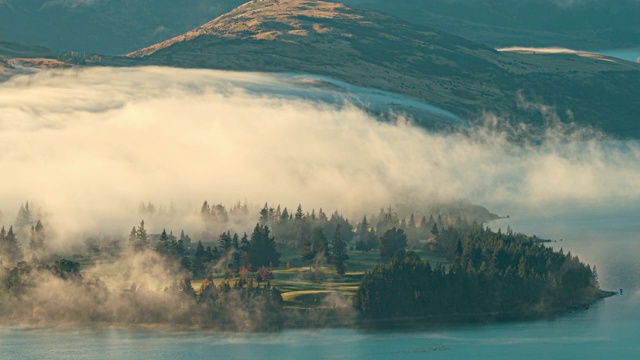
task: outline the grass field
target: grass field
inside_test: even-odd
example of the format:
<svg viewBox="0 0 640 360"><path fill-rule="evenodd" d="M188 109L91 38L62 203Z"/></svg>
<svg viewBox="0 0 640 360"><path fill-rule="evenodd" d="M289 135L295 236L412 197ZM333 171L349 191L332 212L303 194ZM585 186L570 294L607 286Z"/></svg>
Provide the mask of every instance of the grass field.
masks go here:
<svg viewBox="0 0 640 360"><path fill-rule="evenodd" d="M270 284L280 290L286 306L299 307L321 307L327 298L336 299L348 299L354 296L364 274L383 262L377 250L368 252L352 251L348 252L347 269L345 275L338 275L334 267L329 265L312 267L304 264L299 253L291 248L279 248L282 255L280 266L273 269L274 277ZM123 251L112 251L72 257L74 261L78 261L82 267L89 268L102 264L111 264ZM431 252L413 249L423 260L436 264L449 265L448 260ZM218 287L227 280L232 286L239 278L224 278L223 274L214 275L213 283ZM204 279L191 279L191 285L196 292L200 291ZM251 274L249 279L255 279L255 274ZM103 271L109 267L104 267Z"/></svg>
<svg viewBox="0 0 640 360"><path fill-rule="evenodd" d="M273 270L275 278L271 281L271 285L279 289L287 306L304 307L318 307L326 302L327 297L337 296L341 298L351 298L356 292L360 282L365 273L371 270L377 265L383 263L377 250L366 253L353 251L348 254L350 258L347 262L348 268L344 276L338 275L334 267L330 266L311 267L307 266L299 266L303 264L296 254L286 254L281 263L281 268ZM441 264L448 266L449 262L445 258L437 256L432 253L419 250L415 251L423 260L427 260L434 264ZM192 280L192 287L198 292L202 283L202 279ZM221 278L215 278L214 282L217 286L225 280ZM298 266L285 269L287 263ZM237 278L229 279L230 283L236 282Z"/></svg>

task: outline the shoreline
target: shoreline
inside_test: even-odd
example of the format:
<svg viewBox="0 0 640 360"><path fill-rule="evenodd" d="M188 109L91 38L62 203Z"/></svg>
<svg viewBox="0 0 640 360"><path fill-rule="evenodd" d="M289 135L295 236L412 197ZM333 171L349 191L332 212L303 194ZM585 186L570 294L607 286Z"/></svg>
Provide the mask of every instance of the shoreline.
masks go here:
<svg viewBox="0 0 640 360"><path fill-rule="evenodd" d="M485 324L513 322L526 322L553 319L575 311L587 311L592 304L618 294L617 292L601 290L595 297L577 300L563 308L557 308L540 311L535 311L525 314L516 314L504 312L484 313L469 314L437 315L418 317L413 317L377 319L362 319L361 322L365 329L405 328L428 327L432 326L434 327L450 325L464 325Z"/></svg>
<svg viewBox="0 0 640 360"><path fill-rule="evenodd" d="M525 314L512 314L503 312L487 313L438 315L415 317L387 318L364 318L354 310L350 308L304 308L284 307L283 311L289 316L280 316L273 319L265 320L260 324L247 324L243 327L215 326L204 326L192 324L144 323L77 323L73 322L65 323L49 323L41 321L20 321L13 324L7 323L1 324L0 329L18 330L77 329L97 331L110 329L140 331L207 331L217 333L275 333L290 330L319 329L336 329L343 328L358 330L396 330L426 328L438 328L452 326L481 325L516 322L527 322L553 319L575 311L586 311L594 303L619 294L617 292L601 290L596 297L577 300L566 307L532 312Z"/></svg>

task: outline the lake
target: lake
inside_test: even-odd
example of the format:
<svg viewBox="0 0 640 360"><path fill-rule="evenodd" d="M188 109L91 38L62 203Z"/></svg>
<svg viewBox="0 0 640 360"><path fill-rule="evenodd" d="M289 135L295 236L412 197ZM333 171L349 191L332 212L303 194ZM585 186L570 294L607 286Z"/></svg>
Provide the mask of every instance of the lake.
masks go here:
<svg viewBox="0 0 640 360"><path fill-rule="evenodd" d="M209 358L232 359L399 359L511 359L517 355L518 359L601 359L606 357L614 359L633 358L640 352L640 343L636 340L640 330L640 265L636 256L640 249L639 211L596 209L567 214L563 217L541 213L501 220L491 225L495 228L510 226L517 230L557 240L550 245L570 251L598 268L602 288L610 290L624 289L624 294L598 302L585 311L578 311L550 320L526 322L445 326L407 330L365 330L347 329L289 330L272 334L233 334L191 330L187 331L114 329L0 329L0 357L4 359L132 359L141 358L154 359Z"/></svg>
<svg viewBox="0 0 640 360"><path fill-rule="evenodd" d="M618 58L630 61L636 62L639 57L640 59L640 46L635 48L614 49L602 50L598 50L594 52L609 56Z"/></svg>

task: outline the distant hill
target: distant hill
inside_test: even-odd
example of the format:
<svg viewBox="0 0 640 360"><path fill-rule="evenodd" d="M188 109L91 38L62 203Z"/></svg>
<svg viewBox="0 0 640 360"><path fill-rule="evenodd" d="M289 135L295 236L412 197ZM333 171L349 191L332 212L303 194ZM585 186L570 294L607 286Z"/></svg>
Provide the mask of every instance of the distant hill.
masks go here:
<svg viewBox="0 0 640 360"><path fill-rule="evenodd" d="M420 98L465 118L473 119L488 111L507 117L514 121L543 126L550 115L538 105L555 106L560 119L594 126L617 136L640 136L637 114L640 110L640 67L635 63L600 57L587 57L582 54L537 54L505 53L442 31L414 25L382 13L323 1L289 0L256 0L245 4L189 32L129 54L144 64L158 64L185 67L281 72L304 72L328 76L357 85L377 88Z"/></svg>
<svg viewBox="0 0 640 360"><path fill-rule="evenodd" d="M31 73L40 69L65 68L83 66L134 66L137 64L131 59L114 56L105 56L96 54L76 52L56 52L44 47L38 46L34 46L0 40L0 81L3 81L16 74Z"/></svg>
<svg viewBox="0 0 640 360"><path fill-rule="evenodd" d="M640 47L640 1L634 0L436 0L407 0L399 1L377 0L339 0L345 4L382 11L416 24L436 28L459 35L472 40L496 47L517 45L524 46L560 46L585 50Z"/></svg>
<svg viewBox="0 0 640 360"><path fill-rule="evenodd" d="M44 47L30 46L0 40L0 81L3 81L16 74L23 73L31 68L42 68L65 67L70 65L62 61L57 60L58 54Z"/></svg>
<svg viewBox="0 0 640 360"><path fill-rule="evenodd" d="M243 0L42 0L0 0L0 39L32 45L40 45L58 51L74 51L114 55L123 54L184 32L243 3Z"/></svg>
<svg viewBox="0 0 640 360"><path fill-rule="evenodd" d="M347 5L381 11L415 24L442 30L492 47L513 46L559 46L581 49L607 49L640 46L640 1L634 0L408 0L399 1L379 0L337 0ZM116 55L123 54L183 33L231 10L248 0L0 0L0 39L50 48L56 51L73 51Z"/></svg>

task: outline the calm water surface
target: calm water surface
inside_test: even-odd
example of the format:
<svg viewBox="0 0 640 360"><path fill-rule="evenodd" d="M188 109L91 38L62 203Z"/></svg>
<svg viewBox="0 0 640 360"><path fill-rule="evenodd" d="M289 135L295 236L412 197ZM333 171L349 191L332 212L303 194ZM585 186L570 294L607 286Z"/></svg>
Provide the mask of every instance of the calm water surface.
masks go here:
<svg viewBox="0 0 640 360"><path fill-rule="evenodd" d="M605 55L622 59L630 61L636 62L639 57L640 59L640 46L635 48L618 49L600 50L594 52L600 53Z"/></svg>
<svg viewBox="0 0 640 360"><path fill-rule="evenodd" d="M507 224L517 230L557 239L552 245L579 255L581 259L597 266L603 288L613 290L624 289L624 295L612 297L593 305L589 310L574 312L555 319L530 322L453 326L408 330L376 331L345 329L311 330L291 330L273 334L222 334L203 331L132 330L114 329L89 330L83 329L0 329L0 359L183 359L187 358L254 359L494 359L611 359L636 358L640 352L640 284L640 263L636 256L640 250L640 212L624 212L617 214L581 214L560 219L556 216L543 215L501 220L491 226L506 228Z"/></svg>

